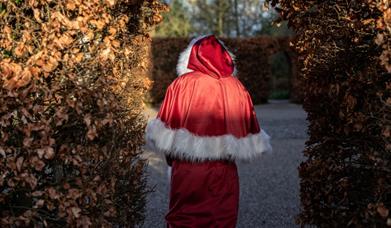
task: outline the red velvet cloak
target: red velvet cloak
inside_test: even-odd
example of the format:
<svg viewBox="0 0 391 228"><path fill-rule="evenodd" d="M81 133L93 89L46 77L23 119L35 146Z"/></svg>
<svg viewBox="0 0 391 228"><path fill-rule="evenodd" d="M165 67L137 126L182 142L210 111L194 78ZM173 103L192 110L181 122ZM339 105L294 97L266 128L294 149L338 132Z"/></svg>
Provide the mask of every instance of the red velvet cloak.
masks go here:
<svg viewBox="0 0 391 228"><path fill-rule="evenodd" d="M177 69L180 76L169 86L157 117L148 123L146 131L146 138L148 145L174 158L172 168L169 212L166 217L168 228L234 228L237 222L239 197L239 186L237 170L234 160L239 159L250 160L264 152L270 150L269 137L259 126L250 96L245 88L233 75L235 71L233 58L222 43L213 36L208 36L193 40L185 52L181 54Z"/></svg>
<svg viewBox="0 0 391 228"><path fill-rule="evenodd" d="M157 117L148 123L146 131L147 144L172 157L193 161L216 160L227 159L234 160L238 159L250 160L264 152L271 150L268 135L259 126L250 95L238 79L233 76L235 70L234 61L232 55L219 40L212 36L195 39L181 55L177 69L180 76L169 86Z"/></svg>

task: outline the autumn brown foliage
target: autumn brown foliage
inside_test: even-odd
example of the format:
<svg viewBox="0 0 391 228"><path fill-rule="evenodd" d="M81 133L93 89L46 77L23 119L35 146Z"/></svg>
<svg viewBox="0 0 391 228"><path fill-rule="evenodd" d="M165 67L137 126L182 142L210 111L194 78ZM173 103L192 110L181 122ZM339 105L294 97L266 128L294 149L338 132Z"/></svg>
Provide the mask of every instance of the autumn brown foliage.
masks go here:
<svg viewBox="0 0 391 228"><path fill-rule="evenodd" d="M165 7L157 1L101 0L80 1L76 0L57 1L47 0L32 0L16 1L0 0L0 7L0 166L0 227L12 224L19 226L55 227L96 226L111 227L115 225L130 227L142 223L145 200L145 180L143 175L144 163L139 157L143 137L144 121L141 117L142 98L149 85L147 77L148 29L161 20L159 12Z"/></svg>
<svg viewBox="0 0 391 228"><path fill-rule="evenodd" d="M390 33L391 29L391 12L389 0L333 1L315 1L301 0L292 2L287 0L272 0L273 4L279 3L277 10L295 31L297 36L294 45L299 55L305 92L304 107L308 113L310 138L306 143L305 155L307 159L300 167L302 211L298 217L299 224L314 224L320 227L382 227L391 226L391 99Z"/></svg>
<svg viewBox="0 0 391 228"><path fill-rule="evenodd" d="M252 96L253 102L257 104L267 102L270 87L271 67L269 57L274 53L280 51L289 51L288 39L286 38L257 37L255 38L244 38L240 39L230 38L224 38L222 39L227 46L235 55L237 60L236 63L238 71L238 78L246 87ZM151 103L158 103L162 101L167 87L177 76L176 71L176 66L179 55L187 46L190 41L189 38L154 38L152 44L152 61L153 67L152 74L152 78L154 82L151 92Z"/></svg>

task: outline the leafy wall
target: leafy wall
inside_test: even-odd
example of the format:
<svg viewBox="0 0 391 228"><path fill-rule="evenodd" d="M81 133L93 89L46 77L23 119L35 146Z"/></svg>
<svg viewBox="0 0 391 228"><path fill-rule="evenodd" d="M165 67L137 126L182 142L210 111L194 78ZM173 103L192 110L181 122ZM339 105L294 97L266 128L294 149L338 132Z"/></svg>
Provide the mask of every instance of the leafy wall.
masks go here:
<svg viewBox="0 0 391 228"><path fill-rule="evenodd" d="M42 0L18 0L12 1L0 0L0 149L0 202L1 226L13 224L17 226L97 226L110 227L119 225L129 227L142 223L144 214L145 194L144 162L139 158L143 141L143 132L145 121L142 117L142 97L151 84L147 77L149 36L148 31L151 26L161 21L160 12L166 7L155 0L140 0L136 1L122 0L89 1L69 0L62 1Z"/></svg>
<svg viewBox="0 0 391 228"><path fill-rule="evenodd" d="M370 0L350 1L325 1L301 0L297 1L271 0L272 5L279 4L277 8L282 19L287 21L297 34L293 45L297 52L305 96L303 105L308 114L310 139L306 142L305 155L308 159L300 165L299 171L301 180L301 199L302 209L297 221L301 224L314 224L320 227L382 227L391 226L391 108L391 82L390 47L391 13L389 0L374 1Z"/></svg>

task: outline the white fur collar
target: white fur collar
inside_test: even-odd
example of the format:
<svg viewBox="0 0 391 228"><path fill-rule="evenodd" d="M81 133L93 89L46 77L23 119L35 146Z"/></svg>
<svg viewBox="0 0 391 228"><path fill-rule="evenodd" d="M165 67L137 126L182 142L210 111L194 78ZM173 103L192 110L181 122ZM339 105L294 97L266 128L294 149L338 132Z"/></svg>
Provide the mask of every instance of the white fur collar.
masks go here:
<svg viewBox="0 0 391 228"><path fill-rule="evenodd" d="M250 161L266 152L271 152L272 148L270 142L270 136L263 130L256 134L249 134L245 137L239 138L229 134L218 136L197 136L183 128L179 129L172 129L167 127L160 119L156 118L148 122L145 136L147 149L173 156L173 157L193 161L217 160L226 159Z"/></svg>
<svg viewBox="0 0 391 228"><path fill-rule="evenodd" d="M185 50L180 54L178 62L177 67L176 66L178 76L180 76L187 73L194 71L192 70L187 68L190 57L191 51L194 44L198 41L205 37L210 36L208 35L203 35L205 36L200 36L193 39L192 40ZM222 40L217 39L221 44L227 51L231 57L235 64L235 55L231 52L228 49L225 45ZM237 74L237 70L235 65L233 74L235 77Z"/></svg>

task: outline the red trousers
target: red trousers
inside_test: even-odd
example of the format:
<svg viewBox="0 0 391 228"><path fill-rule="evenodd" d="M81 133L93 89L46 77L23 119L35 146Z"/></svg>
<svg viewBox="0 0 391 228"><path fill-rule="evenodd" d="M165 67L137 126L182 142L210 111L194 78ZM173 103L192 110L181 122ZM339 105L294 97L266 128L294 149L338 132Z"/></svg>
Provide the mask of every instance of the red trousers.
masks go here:
<svg viewBox="0 0 391 228"><path fill-rule="evenodd" d="M225 161L210 161L198 163L193 163L175 160L172 162L172 170L169 211L166 216L167 226L170 228L234 228L237 222L239 198L239 184L236 163Z"/></svg>

